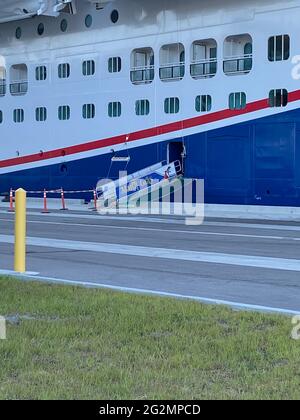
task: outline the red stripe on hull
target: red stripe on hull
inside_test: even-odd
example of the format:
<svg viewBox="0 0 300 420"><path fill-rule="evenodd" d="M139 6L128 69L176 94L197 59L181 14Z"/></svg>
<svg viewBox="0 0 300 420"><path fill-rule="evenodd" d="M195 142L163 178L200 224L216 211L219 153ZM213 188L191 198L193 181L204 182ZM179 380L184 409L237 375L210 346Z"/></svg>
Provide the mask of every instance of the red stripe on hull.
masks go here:
<svg viewBox="0 0 300 420"><path fill-rule="evenodd" d="M113 146L127 142L127 143L139 140L157 136L203 125L258 111L269 108L268 99L264 99L247 104L246 108L242 110L232 110L228 109L208 114L195 117L181 121L171 123L127 134L81 144L30 155L8 159L0 161L0 168L8 167L47 160L99 149L106 147ZM294 102L300 100L300 90L299 90L289 93L289 102Z"/></svg>

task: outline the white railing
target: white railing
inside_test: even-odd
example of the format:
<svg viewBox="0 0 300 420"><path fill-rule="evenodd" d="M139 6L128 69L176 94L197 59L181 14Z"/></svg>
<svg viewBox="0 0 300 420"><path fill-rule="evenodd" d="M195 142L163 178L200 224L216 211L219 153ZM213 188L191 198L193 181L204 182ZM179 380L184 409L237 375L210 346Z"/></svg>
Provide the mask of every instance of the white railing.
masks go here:
<svg viewBox="0 0 300 420"><path fill-rule="evenodd" d="M0 81L0 96L5 96L6 92L6 82L4 81Z"/></svg>
<svg viewBox="0 0 300 420"><path fill-rule="evenodd" d="M217 60L215 57L214 59L210 59L194 60L191 63L191 76L195 78L202 77L214 77L217 71Z"/></svg>
<svg viewBox="0 0 300 420"><path fill-rule="evenodd" d="M28 89L28 80L20 80L18 81L12 81L10 84L10 91L11 95L23 95L27 93Z"/></svg>
<svg viewBox="0 0 300 420"><path fill-rule="evenodd" d="M155 70L154 69L154 65L150 65L146 66L142 66L132 67L131 70L130 74L131 80L132 83L137 84L141 83L141 84L145 83L149 83L153 81L154 79L154 74Z"/></svg>
<svg viewBox="0 0 300 420"><path fill-rule="evenodd" d="M185 62L179 62L175 63L169 63L161 65L159 71L160 75L160 79L164 81L171 80L179 80L183 78L185 73Z"/></svg>
<svg viewBox="0 0 300 420"><path fill-rule="evenodd" d="M225 74L238 74L243 73L245 74L250 72L252 68L253 58L253 54L244 54L246 55L233 56L229 57L225 57L223 63L223 69Z"/></svg>

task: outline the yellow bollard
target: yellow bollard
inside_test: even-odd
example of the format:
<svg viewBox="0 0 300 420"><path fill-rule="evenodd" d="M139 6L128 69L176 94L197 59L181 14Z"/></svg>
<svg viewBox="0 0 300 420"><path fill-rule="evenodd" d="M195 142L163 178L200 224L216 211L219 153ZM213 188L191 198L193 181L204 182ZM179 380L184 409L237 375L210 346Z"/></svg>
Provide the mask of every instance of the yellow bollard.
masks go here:
<svg viewBox="0 0 300 420"><path fill-rule="evenodd" d="M26 191L21 188L16 191L15 198L15 259L14 268L15 272L22 273L26 272Z"/></svg>

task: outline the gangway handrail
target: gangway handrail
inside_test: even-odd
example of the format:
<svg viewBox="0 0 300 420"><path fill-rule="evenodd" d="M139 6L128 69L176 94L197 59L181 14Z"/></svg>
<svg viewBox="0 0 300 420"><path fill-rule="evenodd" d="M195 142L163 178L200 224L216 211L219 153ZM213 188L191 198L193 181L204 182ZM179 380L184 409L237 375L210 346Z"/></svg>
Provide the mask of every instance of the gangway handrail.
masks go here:
<svg viewBox="0 0 300 420"><path fill-rule="evenodd" d="M125 177L119 178L118 180L114 181L116 187L118 187L122 182L126 178L128 182L129 181L140 178L147 175L147 173L150 173L166 165L167 165L167 161L165 160L147 167L141 170L140 170L128 175ZM105 185L100 185L101 190L104 186Z"/></svg>
<svg viewBox="0 0 300 420"><path fill-rule="evenodd" d="M143 191L145 192L154 185L157 185L163 181L176 179L182 172L182 166L179 160L172 162L162 161L156 164L147 167L132 174L123 177L115 181L108 181L107 183L98 185L96 189L97 198L110 199L113 201L118 202L121 200L126 199L130 196L134 195Z"/></svg>

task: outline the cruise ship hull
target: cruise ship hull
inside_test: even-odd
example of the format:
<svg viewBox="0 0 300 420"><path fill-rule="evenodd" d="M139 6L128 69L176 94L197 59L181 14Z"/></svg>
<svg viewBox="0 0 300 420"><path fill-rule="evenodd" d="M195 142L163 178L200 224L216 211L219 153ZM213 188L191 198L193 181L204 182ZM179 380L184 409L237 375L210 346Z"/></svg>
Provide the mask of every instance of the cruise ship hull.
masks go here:
<svg viewBox="0 0 300 420"><path fill-rule="evenodd" d="M183 163L185 177L205 179L205 203L300 206L300 166L296 164L300 158L300 108L290 111L245 122L182 137L173 137L166 141L124 149L117 154L118 158L125 158L115 161L113 152L73 160L63 163L42 166L1 175L0 179L2 192L7 192L11 188L22 187L30 191L39 191L41 187L52 190L62 188L66 190L79 191L93 189L100 178L116 179L121 171L126 170L131 173L164 159L174 160L180 159ZM81 193L76 196L88 196L88 194Z"/></svg>
<svg viewBox="0 0 300 420"><path fill-rule="evenodd" d="M297 0L214 0L190 0L184 3L180 0L150 1L117 0L98 3L91 1L83 2L29 1L28 10L37 15L30 19L8 21L14 17L7 1L2 1L1 45L0 58L0 195L21 187L31 192L64 188L65 191L79 191L72 196L87 196L86 190L93 190L101 178L117 179L121 170L132 173L161 161L181 161L186 178L204 179L205 185L205 202L213 203L300 206L300 57L299 30L300 8ZM45 10L38 12L34 6L43 3Z"/></svg>

